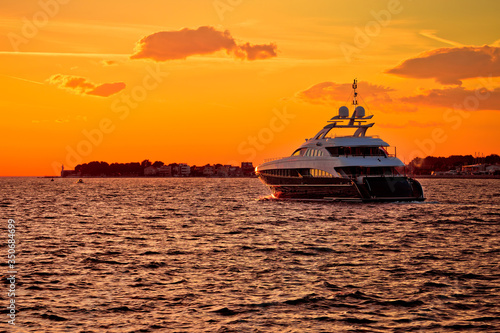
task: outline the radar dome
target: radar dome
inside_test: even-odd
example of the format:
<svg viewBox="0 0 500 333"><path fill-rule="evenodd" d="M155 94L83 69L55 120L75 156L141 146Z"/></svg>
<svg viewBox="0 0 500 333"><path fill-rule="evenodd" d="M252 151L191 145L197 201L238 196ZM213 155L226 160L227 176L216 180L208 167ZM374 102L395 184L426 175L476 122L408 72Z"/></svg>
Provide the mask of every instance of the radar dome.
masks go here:
<svg viewBox="0 0 500 333"><path fill-rule="evenodd" d="M344 118L350 117L349 116L349 109L345 106L341 106L339 109L339 117Z"/></svg>
<svg viewBox="0 0 500 333"><path fill-rule="evenodd" d="M361 118L365 116L365 110L362 106L358 106L355 108L356 116L357 118Z"/></svg>

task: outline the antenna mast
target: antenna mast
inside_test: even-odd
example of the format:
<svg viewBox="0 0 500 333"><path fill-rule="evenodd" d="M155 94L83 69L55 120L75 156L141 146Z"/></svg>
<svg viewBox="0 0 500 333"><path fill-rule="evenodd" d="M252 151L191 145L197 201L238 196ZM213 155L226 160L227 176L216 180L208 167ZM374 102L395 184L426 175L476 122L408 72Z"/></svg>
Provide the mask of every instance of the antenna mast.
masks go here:
<svg viewBox="0 0 500 333"><path fill-rule="evenodd" d="M354 89L353 101L352 105L356 106L357 104L358 106L357 97L357 91L356 93L357 85L357 79L354 79L354 81L352 85L353 91Z"/></svg>

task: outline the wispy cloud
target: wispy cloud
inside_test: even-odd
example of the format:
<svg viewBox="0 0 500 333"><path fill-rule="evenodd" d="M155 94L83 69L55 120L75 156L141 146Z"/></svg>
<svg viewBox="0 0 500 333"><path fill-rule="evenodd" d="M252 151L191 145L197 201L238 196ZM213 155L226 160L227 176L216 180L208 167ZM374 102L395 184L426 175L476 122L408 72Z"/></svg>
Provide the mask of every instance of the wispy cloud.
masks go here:
<svg viewBox="0 0 500 333"><path fill-rule="evenodd" d="M34 56L57 57L79 57L102 58L117 57L122 58L128 58L130 54L124 54L102 53L85 53L63 52L27 52L5 51L0 51L0 55L6 55L29 56Z"/></svg>
<svg viewBox="0 0 500 333"><path fill-rule="evenodd" d="M259 44L253 45L249 43L238 45L236 41L228 31L219 31L212 27L208 26L203 26L196 29L191 29L187 28L177 31L162 31L144 37L137 43L135 53L129 58L134 59L151 59L157 61L164 61L178 59L185 59L190 56L197 55L205 55L214 53L223 50L239 59L255 60L276 57L277 45L272 43L268 44Z"/></svg>
<svg viewBox="0 0 500 333"><path fill-rule="evenodd" d="M43 83L41 82L31 80L18 77L7 75L2 74L2 76L10 78L17 80L18 80L31 83L41 85L43 85Z"/></svg>
<svg viewBox="0 0 500 333"><path fill-rule="evenodd" d="M423 30L419 32L419 34L425 37L453 46L458 47L463 47L464 45L460 43L450 40L446 39L436 36L437 31L433 30Z"/></svg>
<svg viewBox="0 0 500 333"><path fill-rule="evenodd" d="M397 66L385 72L403 77L416 78L431 78L442 84L446 84L461 85L463 79L492 76L495 77L500 76L500 47L484 45L480 47L475 46L471 46L448 48L442 48L425 52L414 58L408 59Z"/></svg>
<svg viewBox="0 0 500 333"><path fill-rule="evenodd" d="M75 93L85 95L91 95L95 96L106 97L117 93L124 89L126 86L124 82L105 83L101 84L96 84L83 77L69 75L57 74L52 76L48 80L48 82L62 89L68 90Z"/></svg>

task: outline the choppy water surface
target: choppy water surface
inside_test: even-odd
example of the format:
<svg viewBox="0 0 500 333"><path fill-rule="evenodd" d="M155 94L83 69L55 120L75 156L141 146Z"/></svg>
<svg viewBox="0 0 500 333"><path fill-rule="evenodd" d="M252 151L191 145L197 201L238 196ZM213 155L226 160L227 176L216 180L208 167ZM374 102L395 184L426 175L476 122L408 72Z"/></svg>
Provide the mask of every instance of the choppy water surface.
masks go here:
<svg viewBox="0 0 500 333"><path fill-rule="evenodd" d="M85 184L76 184L74 179L7 179L0 179L0 206L4 229L8 218L16 218L18 243L17 330L28 332L406 332L410 331L443 332L467 331L484 332L500 331L500 236L500 180L455 180L425 179L421 181L428 200L423 203L390 203L372 204L281 202L260 199L269 193L257 179L85 179ZM4 314L1 325L5 331L12 331ZM2 284L2 307L6 306L6 284ZM2 274L7 271L6 258L2 263Z"/></svg>

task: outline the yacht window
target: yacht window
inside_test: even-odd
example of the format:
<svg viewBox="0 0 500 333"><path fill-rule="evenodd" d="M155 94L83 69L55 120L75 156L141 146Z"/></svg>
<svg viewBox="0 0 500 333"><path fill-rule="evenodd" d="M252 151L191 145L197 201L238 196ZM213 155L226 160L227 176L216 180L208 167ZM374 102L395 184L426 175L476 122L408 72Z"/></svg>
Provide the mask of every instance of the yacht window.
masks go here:
<svg viewBox="0 0 500 333"><path fill-rule="evenodd" d="M313 176L311 177L329 178L333 177L333 175L323 170L317 169L309 169L309 171L308 175Z"/></svg>
<svg viewBox="0 0 500 333"><path fill-rule="evenodd" d="M339 147L326 147L327 151L329 152L331 156L339 156Z"/></svg>
<svg viewBox="0 0 500 333"><path fill-rule="evenodd" d="M299 173L297 169L274 169L270 170L264 170L259 172L266 175L269 175L281 177L300 177Z"/></svg>
<svg viewBox="0 0 500 333"><path fill-rule="evenodd" d="M321 150L312 148L305 149L303 148L305 152L302 156L301 154L300 156L312 157L323 156L323 152ZM292 156L298 156L299 154L297 150Z"/></svg>
<svg viewBox="0 0 500 333"><path fill-rule="evenodd" d="M301 177L309 177L311 176L310 171L310 169L298 169L298 171Z"/></svg>
<svg viewBox="0 0 500 333"><path fill-rule="evenodd" d="M300 148L296 150L292 155L293 156L304 156L306 152L307 149L305 148Z"/></svg>
<svg viewBox="0 0 500 333"><path fill-rule="evenodd" d="M345 178L349 178L349 175L347 175L343 168L335 168L335 171L341 175L341 176Z"/></svg>
<svg viewBox="0 0 500 333"><path fill-rule="evenodd" d="M387 153L383 147L379 147L381 148L378 148L378 155L381 156L387 157Z"/></svg>
<svg viewBox="0 0 500 333"><path fill-rule="evenodd" d="M363 154L363 147L354 147L352 148L351 149L351 154L354 156L362 156Z"/></svg>
<svg viewBox="0 0 500 333"><path fill-rule="evenodd" d="M344 177L350 178L354 178L360 176L396 176L400 174L395 168L391 167L362 167L354 166L352 167L342 167L336 168L336 171Z"/></svg>
<svg viewBox="0 0 500 333"><path fill-rule="evenodd" d="M330 155L335 157L340 156L382 156L387 157L386 151L381 147L325 147L330 154Z"/></svg>

